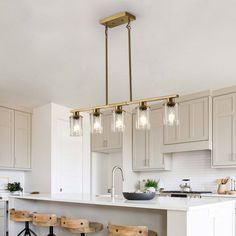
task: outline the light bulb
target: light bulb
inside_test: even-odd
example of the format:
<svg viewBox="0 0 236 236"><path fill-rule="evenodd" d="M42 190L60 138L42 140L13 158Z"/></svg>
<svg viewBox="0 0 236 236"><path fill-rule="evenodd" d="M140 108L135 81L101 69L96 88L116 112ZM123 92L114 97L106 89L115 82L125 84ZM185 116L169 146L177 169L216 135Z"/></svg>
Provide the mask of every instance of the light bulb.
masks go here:
<svg viewBox="0 0 236 236"><path fill-rule="evenodd" d="M124 117L125 111L123 111L121 106L118 106L113 112L112 129L113 132L124 132L125 128L125 124Z"/></svg>
<svg viewBox="0 0 236 236"><path fill-rule="evenodd" d="M147 104L143 102L140 106L136 108L136 129L141 130L146 130L150 129L150 116L149 118L150 108L146 105Z"/></svg>
<svg viewBox="0 0 236 236"><path fill-rule="evenodd" d="M83 134L83 117L78 114L80 113L76 112L73 116L70 117L70 135L73 136L82 136Z"/></svg>
<svg viewBox="0 0 236 236"><path fill-rule="evenodd" d="M102 115L98 109L94 109L96 110L91 114L90 113L91 127L91 133L95 133L100 134L103 132L102 117Z"/></svg>
<svg viewBox="0 0 236 236"><path fill-rule="evenodd" d="M179 124L178 111L178 104L171 100L171 102L167 102L165 105L164 110L164 124L167 126L173 126L174 124L178 125Z"/></svg>

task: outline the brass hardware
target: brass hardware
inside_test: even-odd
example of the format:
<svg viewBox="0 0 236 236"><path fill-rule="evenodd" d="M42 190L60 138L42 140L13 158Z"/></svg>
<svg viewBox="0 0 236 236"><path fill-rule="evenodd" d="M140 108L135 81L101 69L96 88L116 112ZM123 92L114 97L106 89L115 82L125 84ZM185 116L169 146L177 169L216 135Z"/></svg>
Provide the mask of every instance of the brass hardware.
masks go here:
<svg viewBox="0 0 236 236"><path fill-rule="evenodd" d="M100 114L100 109L98 109L96 108L93 113L93 116L97 117L100 116L101 112Z"/></svg>
<svg viewBox="0 0 236 236"><path fill-rule="evenodd" d="M174 98L171 98L167 99L167 106L172 107L174 107L176 103L175 102Z"/></svg>
<svg viewBox="0 0 236 236"><path fill-rule="evenodd" d="M171 98L177 98L180 96L176 94L175 95L163 96L151 98L141 99L140 100L128 101L116 103L112 103L107 105L101 105L93 107L85 108L80 108L72 110L71 111L72 113L79 112L85 112L92 111L96 109L109 109L119 106L126 106L130 105L139 104L142 102L149 102L149 103L161 101L170 99Z"/></svg>
<svg viewBox="0 0 236 236"><path fill-rule="evenodd" d="M141 102L139 108L139 109L145 111L143 110L147 110L147 102L145 101L146 102Z"/></svg>
<svg viewBox="0 0 236 236"><path fill-rule="evenodd" d="M115 109L115 113L118 114L122 114L123 111L122 106L117 106Z"/></svg>
<svg viewBox="0 0 236 236"><path fill-rule="evenodd" d="M129 65L129 86L130 92L129 90L130 94L130 100L131 102L133 98L132 93L132 62L131 58L132 60L131 55L131 31L130 20L129 18L128 23L126 27L128 31L128 49Z"/></svg>
<svg viewBox="0 0 236 236"><path fill-rule="evenodd" d="M108 85L109 87L108 80L108 28L106 25L105 30L105 78L106 76L105 83L105 89L106 93L105 97L106 101L106 105L108 105L108 98L109 100L108 95L109 97L108 92Z"/></svg>
<svg viewBox="0 0 236 236"><path fill-rule="evenodd" d="M133 21L136 20L136 17L130 13L128 12L121 12L116 14L115 14L111 16L105 18L101 20L100 19L100 24L101 24L107 27L112 28L116 27L120 25L128 23L129 21Z"/></svg>

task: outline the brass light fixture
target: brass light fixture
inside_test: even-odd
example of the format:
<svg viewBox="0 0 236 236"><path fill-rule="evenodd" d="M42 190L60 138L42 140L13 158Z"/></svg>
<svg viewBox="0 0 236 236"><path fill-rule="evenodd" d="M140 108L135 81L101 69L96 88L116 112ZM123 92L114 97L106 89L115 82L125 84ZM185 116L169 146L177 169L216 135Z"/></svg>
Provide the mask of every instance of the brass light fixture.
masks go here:
<svg viewBox="0 0 236 236"><path fill-rule="evenodd" d="M99 21L105 28L105 95L105 105L100 105L92 107L75 109L71 111L72 115L70 118L71 136L80 136L83 134L82 129L83 122L82 121L83 117L79 114L82 112L90 112L91 126L91 133L103 133L103 128L102 115L101 110L113 110L112 130L115 132L123 132L125 129L125 125L124 121L125 111L122 109L126 106L137 104L136 113L137 111L136 120L136 128L142 130L146 130L150 129L150 120L149 116L150 108L147 103L159 102L162 101L166 101L165 105L164 122L165 125L173 125L174 123L178 124L178 106L175 102L175 98L179 97L177 94L165 96L135 100L133 100L132 89L132 68L131 45L131 29L130 22L136 20L135 16L127 12L121 12L103 19ZM109 103L108 98L108 29L114 28L125 24L128 32L128 50L129 72L129 101L125 101L116 103Z"/></svg>

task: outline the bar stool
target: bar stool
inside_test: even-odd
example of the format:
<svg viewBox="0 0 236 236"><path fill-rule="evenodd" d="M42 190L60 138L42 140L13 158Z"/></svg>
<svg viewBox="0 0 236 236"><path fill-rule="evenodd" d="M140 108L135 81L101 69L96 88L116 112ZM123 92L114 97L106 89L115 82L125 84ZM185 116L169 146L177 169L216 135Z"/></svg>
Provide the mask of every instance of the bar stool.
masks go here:
<svg viewBox="0 0 236 236"><path fill-rule="evenodd" d="M43 227L49 227L49 232L48 236L57 236L54 233L54 227L57 226L58 226L58 219L56 215L54 214L42 214L34 213L33 215L33 219L32 223L36 226Z"/></svg>
<svg viewBox="0 0 236 236"><path fill-rule="evenodd" d="M108 236L157 236L157 232L149 230L148 231L148 227L144 226L129 226L115 225L109 224L108 227Z"/></svg>
<svg viewBox="0 0 236 236"><path fill-rule="evenodd" d="M89 222L88 220L84 219L77 219L67 218L64 216L62 216L61 219L61 227L64 228L72 233L76 234L80 234L81 236L85 236L85 234L98 232L102 230L103 229L103 225L101 223L93 222Z"/></svg>
<svg viewBox="0 0 236 236"><path fill-rule="evenodd" d="M26 211L17 211L14 209L10 209L10 218L12 221L19 222L24 222L25 224L25 228L16 236L19 236L24 233L24 236L28 235L31 236L31 234L35 236L37 236L36 233L29 228L29 223L32 222L32 214L31 216L30 212Z"/></svg>

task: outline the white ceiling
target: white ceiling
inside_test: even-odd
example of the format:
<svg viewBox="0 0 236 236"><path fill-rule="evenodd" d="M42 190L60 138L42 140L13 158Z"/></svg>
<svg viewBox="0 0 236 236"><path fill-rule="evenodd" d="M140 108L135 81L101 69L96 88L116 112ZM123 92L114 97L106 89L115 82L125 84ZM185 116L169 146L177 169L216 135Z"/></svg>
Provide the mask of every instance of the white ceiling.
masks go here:
<svg viewBox="0 0 236 236"><path fill-rule="evenodd" d="M104 28L98 24L99 19L120 11L129 11L137 16L137 21L132 24L134 98L140 98L174 93L185 94L191 92L228 86L236 84L236 0L164 0L69 0L40 0L36 1L28 0L0 0L0 100L30 107L41 105L48 102L52 102L73 107L99 104L104 102ZM110 102L128 99L127 37L125 27L120 27L110 31Z"/></svg>

